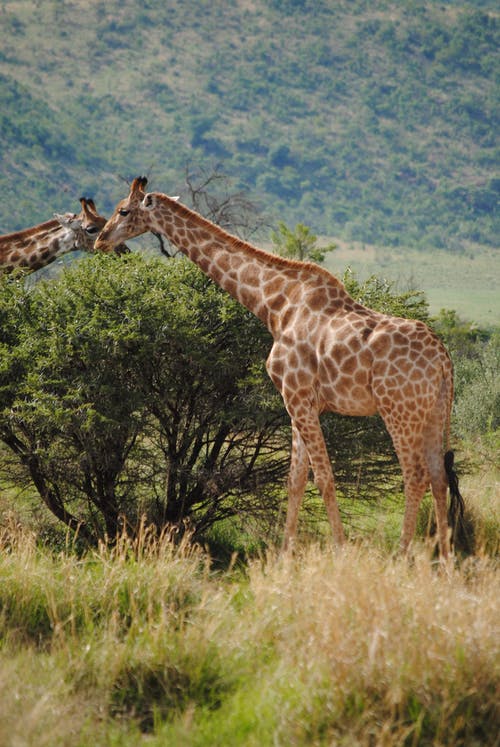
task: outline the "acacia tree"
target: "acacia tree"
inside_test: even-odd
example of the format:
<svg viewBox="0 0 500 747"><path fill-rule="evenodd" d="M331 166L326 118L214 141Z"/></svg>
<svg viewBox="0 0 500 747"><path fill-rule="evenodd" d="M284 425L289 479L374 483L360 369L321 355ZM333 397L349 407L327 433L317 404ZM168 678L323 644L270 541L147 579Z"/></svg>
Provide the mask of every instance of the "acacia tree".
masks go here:
<svg viewBox="0 0 500 747"><path fill-rule="evenodd" d="M274 485L282 481L287 468L287 456L283 449L283 408L264 370L265 352L270 345L267 331L254 316L207 279L191 262L182 259L169 262L166 274L163 266L159 273L152 268L154 291L136 310L136 320L129 311L129 320L142 328L141 355L134 360L130 373L131 382L142 395L148 424L147 437L150 449L145 465L149 472L145 481L156 488L148 507L149 517L157 523L179 523L188 519L198 533L227 516L238 514L272 514L276 503Z"/></svg>
<svg viewBox="0 0 500 747"><path fill-rule="evenodd" d="M0 365L0 439L15 454L50 511L86 538L116 535L124 515L132 526L143 511L159 525L190 520L199 532L225 516L244 511L271 513L276 502L275 484L283 478L287 464L281 433L283 412L263 370L264 350L268 347L267 332L250 313L209 282L196 267L184 260L147 260L136 254L123 261L97 255L66 270L56 282L39 284L28 291L9 282L0 284L1 309L5 310L18 300L17 330L8 323L2 330ZM265 487L273 485L266 503Z"/></svg>
<svg viewBox="0 0 500 747"><path fill-rule="evenodd" d="M126 344L114 322L112 307L102 308L109 298L100 306L94 303L100 280L89 273L85 284L78 283L74 271L69 271L57 282L40 284L30 289L7 280L1 284L2 305L11 307L13 295L17 298L17 337L1 350L1 382L0 439L18 458L42 499L52 513L87 540L94 540L106 533L113 537L119 529L119 519L128 490L127 482L122 479L125 464L139 432L140 411L136 414L138 403L133 391L126 391ZM115 296L113 303L117 309L120 304Z"/></svg>

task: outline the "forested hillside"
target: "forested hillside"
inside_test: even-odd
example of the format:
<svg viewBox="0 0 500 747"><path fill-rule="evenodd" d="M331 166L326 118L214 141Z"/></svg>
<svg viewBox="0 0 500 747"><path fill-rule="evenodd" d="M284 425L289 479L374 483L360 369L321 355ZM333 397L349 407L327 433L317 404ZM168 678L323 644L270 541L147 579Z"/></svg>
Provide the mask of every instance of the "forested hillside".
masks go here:
<svg viewBox="0 0 500 747"><path fill-rule="evenodd" d="M127 189L122 180L147 172L153 188L174 194L183 188L185 169L219 167L260 202L272 218L304 223L317 232L359 241L446 248L456 252L479 244L493 246L497 240L500 175L498 170L499 14L494 0L468 2L333 0L197 0L191 3L119 0L26 0L2 3L0 14L1 233L14 230L46 218L55 210L75 210L81 193L93 196L106 213Z"/></svg>

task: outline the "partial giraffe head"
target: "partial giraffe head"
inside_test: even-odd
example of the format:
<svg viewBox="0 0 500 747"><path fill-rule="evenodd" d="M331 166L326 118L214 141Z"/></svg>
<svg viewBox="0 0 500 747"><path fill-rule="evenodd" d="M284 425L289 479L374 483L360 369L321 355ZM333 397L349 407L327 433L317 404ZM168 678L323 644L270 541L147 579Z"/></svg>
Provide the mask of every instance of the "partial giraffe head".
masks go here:
<svg viewBox="0 0 500 747"><path fill-rule="evenodd" d="M87 251L93 251L94 247L95 241L100 231L106 223L106 219L98 213L92 198L81 197L80 201L82 208L82 213L83 217L81 227L83 236L81 241L86 245Z"/></svg>
<svg viewBox="0 0 500 747"><path fill-rule="evenodd" d="M145 196L144 189L148 182L147 177L136 177L131 184L128 196L120 201L99 235L95 245L96 251L111 252L116 246L126 239L133 238L140 235L149 229L145 228L144 216L141 210L141 204Z"/></svg>
<svg viewBox="0 0 500 747"><path fill-rule="evenodd" d="M72 235L72 250L93 251L95 240L99 232L106 222L105 218L97 213L94 201L90 198L80 197L81 210L78 215L70 213L60 214L54 212L54 217L65 230Z"/></svg>
<svg viewBox="0 0 500 747"><path fill-rule="evenodd" d="M81 210L79 214L69 212L62 214L55 214L53 219L23 230L0 236L0 272L8 272L16 268L26 268L30 270L37 270L49 264L59 257L66 253L78 250L89 252L94 251L95 240L107 220L97 212L94 201L89 198L80 198ZM113 249L120 254L130 251L125 245L120 244Z"/></svg>
<svg viewBox="0 0 500 747"><path fill-rule="evenodd" d="M82 210L79 215L67 213L63 215L55 214L55 218L59 221L60 225L73 233L74 240L73 249L89 252L95 251L95 244L97 236L106 223L106 218L98 213L93 198L81 197L80 200ZM115 253L120 254L128 253L130 251L128 247L122 243L114 247Z"/></svg>

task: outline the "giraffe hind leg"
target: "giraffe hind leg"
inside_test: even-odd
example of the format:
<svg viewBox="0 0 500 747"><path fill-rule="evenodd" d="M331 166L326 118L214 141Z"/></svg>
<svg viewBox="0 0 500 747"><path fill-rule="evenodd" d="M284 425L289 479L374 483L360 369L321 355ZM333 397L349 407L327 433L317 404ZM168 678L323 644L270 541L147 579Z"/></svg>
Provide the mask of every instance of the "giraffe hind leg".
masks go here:
<svg viewBox="0 0 500 747"><path fill-rule="evenodd" d="M422 460L421 455L415 455L413 459L406 459L402 466L404 481L405 503L405 508L402 531L400 541L400 548L403 553L408 553L410 545L415 535L419 508L422 500L429 484L429 479L427 470Z"/></svg>
<svg viewBox="0 0 500 747"><path fill-rule="evenodd" d="M445 468L442 446L442 426L438 423L427 428L424 437L424 446L426 459L430 476L431 487L434 503L440 554L443 559L448 558L450 550L450 532L447 513L447 496L448 480Z"/></svg>
<svg viewBox="0 0 500 747"><path fill-rule="evenodd" d="M399 543L401 552L407 554L415 534L419 507L430 482L430 476L424 452L422 435L414 434L411 439L405 438L398 426L397 421L393 422L387 415L383 418L392 439L403 475L405 500L405 506L402 530Z"/></svg>

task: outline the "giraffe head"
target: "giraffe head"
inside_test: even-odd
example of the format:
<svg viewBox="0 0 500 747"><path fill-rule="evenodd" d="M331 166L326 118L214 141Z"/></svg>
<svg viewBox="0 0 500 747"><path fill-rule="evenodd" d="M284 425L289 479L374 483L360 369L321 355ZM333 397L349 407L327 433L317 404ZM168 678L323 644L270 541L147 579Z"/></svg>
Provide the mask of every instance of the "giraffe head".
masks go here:
<svg viewBox="0 0 500 747"><path fill-rule="evenodd" d="M106 222L105 218L97 213L94 201L90 198L80 197L81 209L79 214L68 213L62 214L55 213L54 217L67 232L67 240L71 245L71 250L93 251L95 240L99 232Z"/></svg>
<svg viewBox="0 0 500 747"><path fill-rule="evenodd" d="M148 181L146 177L137 177L132 182L128 196L119 202L110 218L101 231L95 244L95 250L109 252L118 244L126 239L135 237L149 230L146 226L144 213L141 209L141 204L145 196L144 189Z"/></svg>
<svg viewBox="0 0 500 747"><path fill-rule="evenodd" d="M72 249L90 252L94 251L96 238L106 222L106 218L98 213L93 198L81 197L80 200L82 210L79 215L68 213L61 215L55 213L55 217L63 228L66 228L73 236L73 244ZM114 251L118 254L128 253L130 251L128 247L122 243L114 247Z"/></svg>
<svg viewBox="0 0 500 747"><path fill-rule="evenodd" d="M82 241L87 251L93 251L96 238L106 221L104 217L98 214L94 201L91 198L81 197L80 201L82 208L81 216L83 216L81 225L82 233Z"/></svg>
<svg viewBox="0 0 500 747"><path fill-rule="evenodd" d="M82 225L84 217L82 210L79 214L72 213L68 212L63 214L54 213L54 217L61 227L63 231L59 240L61 249L60 253L78 250L88 250L88 246Z"/></svg>

